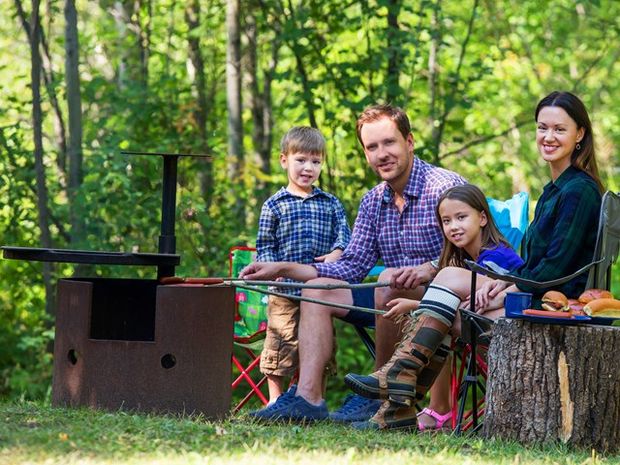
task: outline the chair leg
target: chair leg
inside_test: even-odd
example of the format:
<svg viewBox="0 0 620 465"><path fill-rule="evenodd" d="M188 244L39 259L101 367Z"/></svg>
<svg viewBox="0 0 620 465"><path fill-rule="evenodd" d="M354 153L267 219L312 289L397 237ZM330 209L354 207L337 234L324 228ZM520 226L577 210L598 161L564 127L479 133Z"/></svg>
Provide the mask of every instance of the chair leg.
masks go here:
<svg viewBox="0 0 620 465"><path fill-rule="evenodd" d="M252 362L246 367L241 364L237 358L233 355L232 362L236 367L240 373L232 384L232 388L234 389L243 381L247 382L252 390L234 407L233 411L234 413L238 412L249 400L254 394L259 398L263 405L267 405L268 401L264 394L261 392L261 387L267 380L266 376L264 376L256 383L250 376L251 371L255 369L260 364L260 358L250 350L246 348L246 352L253 358Z"/></svg>

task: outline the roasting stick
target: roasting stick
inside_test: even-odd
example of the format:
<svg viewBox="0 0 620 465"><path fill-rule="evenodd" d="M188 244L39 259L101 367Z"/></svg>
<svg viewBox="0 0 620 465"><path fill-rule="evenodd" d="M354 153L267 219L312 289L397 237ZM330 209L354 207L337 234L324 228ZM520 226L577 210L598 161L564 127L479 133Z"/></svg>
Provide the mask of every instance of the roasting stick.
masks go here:
<svg viewBox="0 0 620 465"><path fill-rule="evenodd" d="M309 289L321 289L325 290L342 289L356 289L386 287L390 286L390 282L379 282L354 284L344 283L313 284L279 281L255 281L238 279L227 277L192 278L172 277L161 278L162 284L182 284L180 283L211 285L220 284L230 284L236 286L242 285L259 286L270 286L282 288Z"/></svg>
<svg viewBox="0 0 620 465"><path fill-rule="evenodd" d="M225 284L232 285L238 288L249 290L265 294L288 298L292 300L304 301L332 307L358 311L375 314L383 314L387 311L331 302L312 298L286 294L265 289L257 286L271 286L283 288L291 288L322 289L326 290L339 289L352 289L386 287L389 286L389 282L383 282L352 284L346 283L314 284L297 283L274 281L255 281L226 278L213 277L207 278L195 278L167 277L161 279L162 284L177 284L212 285Z"/></svg>
<svg viewBox="0 0 620 465"><path fill-rule="evenodd" d="M299 296L286 294L265 289L249 285L235 284L235 287L275 296L287 298L289 299L314 303L331 307L341 308L349 310L353 310L375 314L385 314L387 311L367 308L351 305L336 303L322 300Z"/></svg>

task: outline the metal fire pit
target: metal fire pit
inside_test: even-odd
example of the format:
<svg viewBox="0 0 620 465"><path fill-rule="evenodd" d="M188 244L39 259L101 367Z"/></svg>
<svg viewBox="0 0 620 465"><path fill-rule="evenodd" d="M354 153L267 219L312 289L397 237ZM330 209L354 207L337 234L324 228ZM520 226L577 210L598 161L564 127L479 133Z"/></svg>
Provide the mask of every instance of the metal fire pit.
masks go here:
<svg viewBox="0 0 620 465"><path fill-rule="evenodd" d="M159 285L159 278L173 275L181 257L175 254L176 242L174 232L176 192L176 173L178 158L185 155L124 152L133 155L161 155L164 161L161 232L158 253L130 253L14 247L2 246L4 258L21 260L111 265L157 266L157 279L130 279L77 277L59 280L58 284L52 396L52 404L58 406L87 406L112 410L120 409L177 413L200 413L209 418L219 418L229 413L231 394L231 364L234 303L234 288L229 286L200 287L179 285Z"/></svg>

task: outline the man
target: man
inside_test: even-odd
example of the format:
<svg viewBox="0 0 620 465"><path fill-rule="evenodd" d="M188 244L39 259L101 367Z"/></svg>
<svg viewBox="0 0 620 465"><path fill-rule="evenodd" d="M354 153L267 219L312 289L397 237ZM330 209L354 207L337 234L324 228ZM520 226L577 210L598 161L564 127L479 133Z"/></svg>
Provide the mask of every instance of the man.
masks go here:
<svg viewBox="0 0 620 465"><path fill-rule="evenodd" d="M243 270L240 277L251 280L271 279L281 277L319 284L361 281L380 258L387 268L378 279L391 282L391 288L378 288L375 292L375 308L385 309L388 301L398 297L419 298L423 295L424 285L432 280L436 272L432 262L439 256L442 245L442 235L435 216L435 209L438 198L448 188L465 183L464 179L454 173L426 163L414 157L414 140L407 115L399 108L388 105L375 105L364 110L357 122L357 135L369 164L383 181L362 198L350 242L338 262L307 265L286 262L270 263L253 263ZM352 323L372 324L372 316L366 313L302 302L299 330L300 377L298 385L280 396L274 404L254 413L255 417L265 420L302 421L322 420L328 416L322 390L323 373L333 348L333 316ZM388 361L400 336L400 329L387 319L376 317L377 369ZM331 290L304 290L303 296L337 303L352 304L355 298L349 289ZM378 407L376 400L374 405L360 404L365 418L353 415L337 420L360 421L371 417ZM363 401L353 398L357 406Z"/></svg>

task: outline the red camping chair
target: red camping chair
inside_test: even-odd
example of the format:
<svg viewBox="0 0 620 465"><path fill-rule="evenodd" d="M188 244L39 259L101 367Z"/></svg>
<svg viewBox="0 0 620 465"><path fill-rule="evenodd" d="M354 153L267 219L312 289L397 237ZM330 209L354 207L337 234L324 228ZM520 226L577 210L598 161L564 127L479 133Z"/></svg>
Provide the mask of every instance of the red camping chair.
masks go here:
<svg viewBox="0 0 620 465"><path fill-rule="evenodd" d="M232 391L250 388L243 396L233 409L233 413L237 412L254 397L258 398L262 405L266 405L268 401L265 394L261 389L267 378L259 372L260 356L265 338L267 326L267 294L241 289L237 289L235 296L236 304L233 341L235 348L232 358L233 372L236 376L232 384ZM255 260L256 249L249 247L234 247L229 250L230 277L237 277L242 268Z"/></svg>

